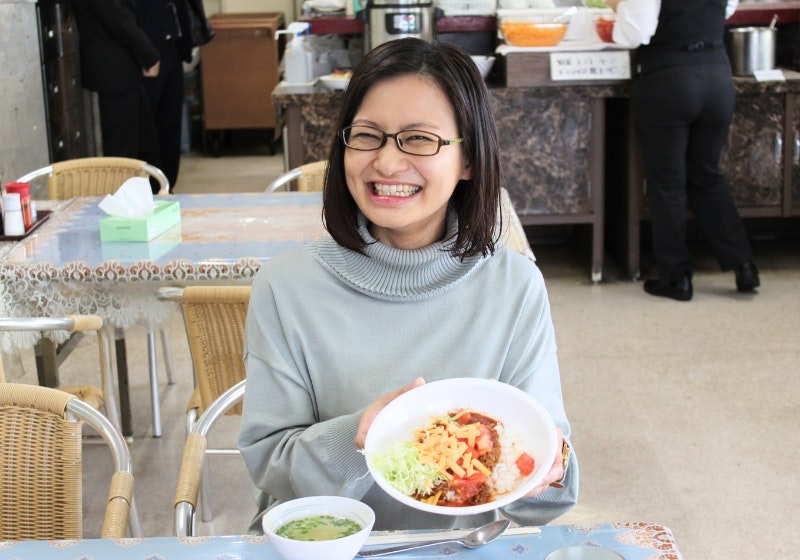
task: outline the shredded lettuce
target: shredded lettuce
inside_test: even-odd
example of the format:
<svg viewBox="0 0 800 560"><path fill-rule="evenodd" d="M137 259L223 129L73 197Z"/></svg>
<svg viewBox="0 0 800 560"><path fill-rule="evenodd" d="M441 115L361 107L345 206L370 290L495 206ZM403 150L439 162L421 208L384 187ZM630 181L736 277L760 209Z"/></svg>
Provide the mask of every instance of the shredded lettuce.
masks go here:
<svg viewBox="0 0 800 560"><path fill-rule="evenodd" d="M396 443L380 453L376 453L372 459L372 465L387 481L405 495L428 495L435 485L444 480L444 476L432 465L421 464L419 451L413 443L407 441Z"/></svg>
<svg viewBox="0 0 800 560"><path fill-rule="evenodd" d="M584 0L584 4L586 7L593 8L607 8L607 6L604 1L605 0Z"/></svg>

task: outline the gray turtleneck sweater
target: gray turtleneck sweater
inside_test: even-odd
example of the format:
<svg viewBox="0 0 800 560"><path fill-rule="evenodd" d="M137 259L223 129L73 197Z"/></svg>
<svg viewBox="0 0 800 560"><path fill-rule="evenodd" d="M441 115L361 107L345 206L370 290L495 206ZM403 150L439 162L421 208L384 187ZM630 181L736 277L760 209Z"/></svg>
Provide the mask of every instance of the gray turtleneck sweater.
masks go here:
<svg viewBox="0 0 800 560"><path fill-rule="evenodd" d="M354 440L362 411L378 397L407 384L420 375L429 381L455 377L495 378L529 392L544 405L568 439L570 430L563 406L553 327L543 278L535 264L522 255L502 247L491 257L453 258L441 242L419 250L400 250L379 243L370 235L362 219L361 235L369 244L364 255L342 248L329 237L276 256L263 266L254 280L248 315L245 348L247 385L239 444L246 465L258 489L258 512L250 531L261 532L260 515L273 504L308 495L343 495L367 502L376 512L375 530L395 529L473 527L496 517L495 512L470 517L444 516L414 510L393 500L374 483ZM530 525L546 524L569 509L577 501L578 481L577 462L573 453L564 489L550 489L535 498L517 501L502 510L511 520ZM453 234L457 218L450 212L448 234Z"/></svg>

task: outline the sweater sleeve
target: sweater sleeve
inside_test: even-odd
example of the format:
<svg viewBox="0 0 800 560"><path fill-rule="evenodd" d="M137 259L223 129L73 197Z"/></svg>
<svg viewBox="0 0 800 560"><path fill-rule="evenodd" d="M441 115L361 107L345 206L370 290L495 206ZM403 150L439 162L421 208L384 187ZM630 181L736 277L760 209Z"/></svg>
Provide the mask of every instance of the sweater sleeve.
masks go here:
<svg viewBox="0 0 800 560"><path fill-rule="evenodd" d="M544 281L539 270L535 269L530 278L527 295L520 307L519 323L514 330L510 344L504 375L509 375L508 379L501 379L531 394L545 407L568 442L571 434L571 429L563 402L554 327ZM579 472L576 453L573 448L563 488L551 488L532 498L518 500L501 509L506 517L517 523L524 525L541 525L549 523L572 508L578 501ZM555 458L542 458L550 464Z"/></svg>
<svg viewBox="0 0 800 560"><path fill-rule="evenodd" d="M309 495L339 495L359 499L366 493L372 483L363 454L356 452L354 440L362 411L327 419L320 418L317 397L308 375L298 363L303 357L295 356L277 317L279 312L268 283L256 281L251 295L250 308L259 311L248 314L245 355L247 382L239 444L245 463L257 487L273 500L282 501Z"/></svg>

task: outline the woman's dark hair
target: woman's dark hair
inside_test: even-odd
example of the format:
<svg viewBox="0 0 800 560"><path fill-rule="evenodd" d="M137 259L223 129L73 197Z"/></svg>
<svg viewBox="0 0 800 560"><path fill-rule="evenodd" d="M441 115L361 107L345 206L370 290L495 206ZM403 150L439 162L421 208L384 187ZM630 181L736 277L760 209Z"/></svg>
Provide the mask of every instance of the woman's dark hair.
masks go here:
<svg viewBox="0 0 800 560"><path fill-rule="evenodd" d="M472 166L472 179L459 181L450 201L458 212L459 228L451 250L452 255L460 257L493 253L500 232L497 228L502 179L499 158L499 143L488 92L479 71L467 53L455 45L412 38L405 38L381 44L366 54L355 68L345 91L330 150L323 197L323 219L327 230L340 245L362 253L366 243L358 231L358 208L348 189L344 168L345 145L337 133L344 127L349 126L368 91L380 81L406 75L424 76L437 85L452 105L460 137L465 139L459 146L465 159Z"/></svg>

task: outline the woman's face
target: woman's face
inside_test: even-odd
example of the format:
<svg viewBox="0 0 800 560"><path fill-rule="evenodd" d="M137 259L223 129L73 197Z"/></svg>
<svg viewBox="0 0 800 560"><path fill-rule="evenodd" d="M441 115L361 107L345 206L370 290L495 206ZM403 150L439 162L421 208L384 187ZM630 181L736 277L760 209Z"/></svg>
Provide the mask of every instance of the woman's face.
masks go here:
<svg viewBox="0 0 800 560"><path fill-rule="evenodd" d="M403 249L414 249L427 246L442 239L444 235L447 205L459 180L471 178L471 168L463 161L460 144L444 145L434 156L418 156L402 152L393 138L388 138L383 148L372 151L361 151L345 148L344 165L348 188L356 203L370 223L370 231L375 238L388 245ZM433 133L447 140L458 138L458 130L451 105L439 88L429 80L413 74L381 81L368 91L351 124L370 126L390 134L411 129Z"/></svg>

